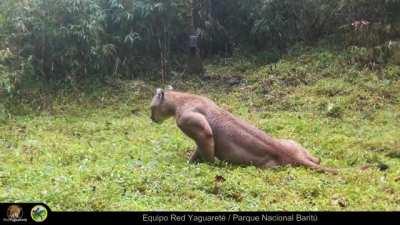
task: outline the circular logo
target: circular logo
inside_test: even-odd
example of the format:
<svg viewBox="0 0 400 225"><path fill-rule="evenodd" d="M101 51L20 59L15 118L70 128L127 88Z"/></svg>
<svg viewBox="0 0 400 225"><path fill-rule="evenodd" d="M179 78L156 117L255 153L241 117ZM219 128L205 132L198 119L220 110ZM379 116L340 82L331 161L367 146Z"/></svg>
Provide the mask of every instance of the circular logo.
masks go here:
<svg viewBox="0 0 400 225"><path fill-rule="evenodd" d="M42 205L37 205L33 207L31 211L31 218L36 222L42 222L47 219L48 214L47 209Z"/></svg>
<svg viewBox="0 0 400 225"><path fill-rule="evenodd" d="M22 208L20 206L16 205L12 205L8 207L7 212L7 217L12 220L14 220L22 218L23 214Z"/></svg>

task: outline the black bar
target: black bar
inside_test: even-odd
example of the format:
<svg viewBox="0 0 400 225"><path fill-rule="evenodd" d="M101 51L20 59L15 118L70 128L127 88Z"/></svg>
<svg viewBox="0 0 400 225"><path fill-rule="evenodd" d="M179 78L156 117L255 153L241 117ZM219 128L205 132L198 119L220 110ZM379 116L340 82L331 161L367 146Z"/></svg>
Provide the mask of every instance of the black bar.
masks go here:
<svg viewBox="0 0 400 225"><path fill-rule="evenodd" d="M400 222L400 212L101 212L97 213L91 212L56 212L52 214L52 221L57 222L64 221L62 222L71 223L79 221L93 221L103 224L166 224L170 225L205 224L245 224L249 225L258 224L294 224L298 225L305 224L313 224L336 225L344 223L361 224L396 224Z"/></svg>
<svg viewBox="0 0 400 225"><path fill-rule="evenodd" d="M45 204L39 203L2 203L0 206L0 224L41 224L45 225L50 224L75 224L85 222L96 224L120 224L118 225L129 224L148 225L152 224L183 225L192 224L196 225L205 224L231 224L235 225L270 224L294 224L298 225L307 224L314 224L335 225L344 223L349 224L398 224L400 221L400 212L303 212L243 212L150 212L56 212L52 212ZM48 215L45 221L39 223L32 220L30 213L33 207L39 204L45 206L48 211ZM25 211L19 221L11 221L7 220L9 216L7 211L10 205L18 205Z"/></svg>

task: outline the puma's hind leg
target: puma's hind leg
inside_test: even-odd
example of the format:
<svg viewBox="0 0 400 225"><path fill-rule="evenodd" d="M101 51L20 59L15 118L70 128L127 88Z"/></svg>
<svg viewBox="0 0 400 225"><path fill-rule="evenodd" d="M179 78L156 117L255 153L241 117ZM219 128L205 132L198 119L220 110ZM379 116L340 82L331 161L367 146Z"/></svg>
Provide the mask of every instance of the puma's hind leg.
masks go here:
<svg viewBox="0 0 400 225"><path fill-rule="evenodd" d="M320 164L320 159L311 155L305 148L296 142L292 140L288 139L280 139L280 142L284 145L290 148L293 148L298 150L303 156L305 158L311 161L316 164Z"/></svg>

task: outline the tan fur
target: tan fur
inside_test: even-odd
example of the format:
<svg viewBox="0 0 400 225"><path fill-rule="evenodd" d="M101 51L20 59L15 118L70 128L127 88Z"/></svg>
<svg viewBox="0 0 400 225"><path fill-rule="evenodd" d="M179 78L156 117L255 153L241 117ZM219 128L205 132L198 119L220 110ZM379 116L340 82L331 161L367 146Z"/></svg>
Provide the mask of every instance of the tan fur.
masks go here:
<svg viewBox="0 0 400 225"><path fill-rule="evenodd" d="M161 122L170 117L175 117L178 127L188 136L195 141L197 145L197 149L190 158L190 162L196 162L203 161L213 162L215 158L233 163L240 164L254 165L258 167L267 168L276 167L282 165L302 165L318 171L336 173L336 170L323 167L319 165L320 160L312 155L304 148L294 141L274 138L252 125L234 116L230 113L220 108L212 101L204 97L187 93L157 89L157 93L153 98L151 105L151 119L156 122Z"/></svg>
<svg viewBox="0 0 400 225"><path fill-rule="evenodd" d="M21 208L17 206L13 205L9 207L8 210L8 217L12 219L18 219L20 216L21 212Z"/></svg>

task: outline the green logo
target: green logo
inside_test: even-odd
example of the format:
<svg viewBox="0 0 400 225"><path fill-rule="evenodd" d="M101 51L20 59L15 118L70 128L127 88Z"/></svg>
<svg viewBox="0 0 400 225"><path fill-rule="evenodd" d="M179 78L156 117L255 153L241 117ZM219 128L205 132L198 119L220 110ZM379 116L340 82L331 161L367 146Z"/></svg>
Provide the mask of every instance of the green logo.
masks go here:
<svg viewBox="0 0 400 225"><path fill-rule="evenodd" d="M33 207L31 211L31 218L36 222L42 222L47 219L48 214L47 209L42 205L37 205Z"/></svg>

